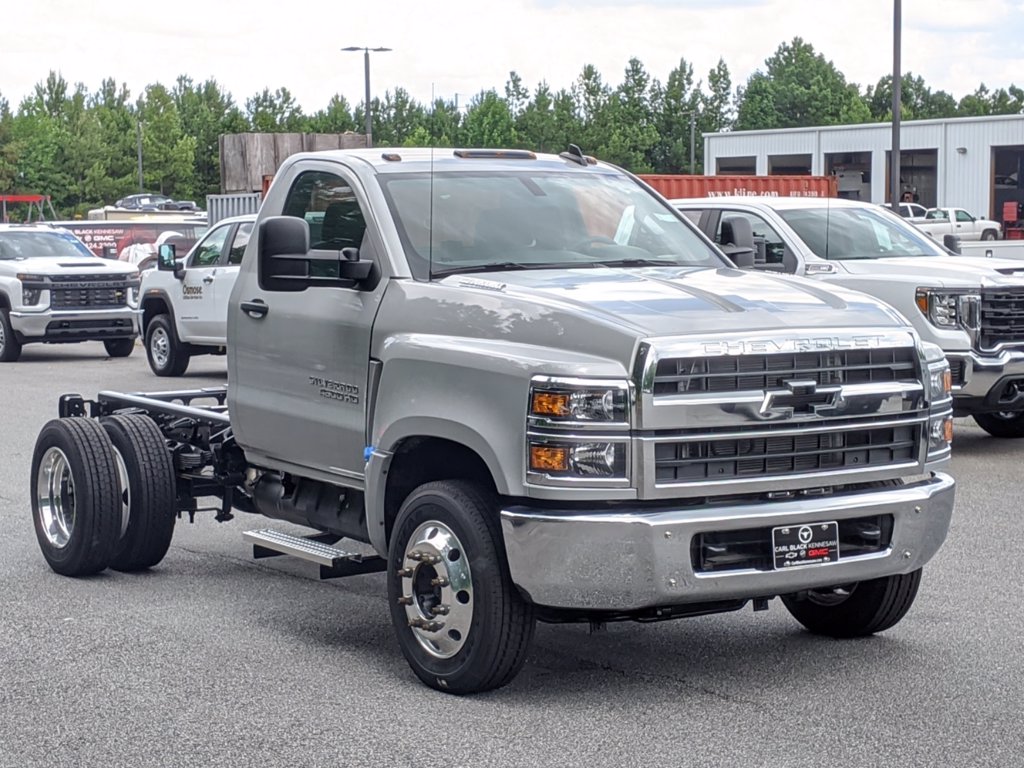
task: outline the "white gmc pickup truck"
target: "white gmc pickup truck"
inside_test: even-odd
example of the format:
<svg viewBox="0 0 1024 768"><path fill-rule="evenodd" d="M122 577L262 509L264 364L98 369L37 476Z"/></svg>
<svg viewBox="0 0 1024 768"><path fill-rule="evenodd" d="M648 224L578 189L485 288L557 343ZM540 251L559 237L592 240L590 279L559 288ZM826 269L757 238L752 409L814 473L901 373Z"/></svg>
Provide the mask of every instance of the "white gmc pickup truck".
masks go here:
<svg viewBox="0 0 1024 768"><path fill-rule="evenodd" d="M1001 236L1002 226L997 222L983 218L977 218L962 208L931 208L926 212L923 220L917 218L912 222L920 229L937 241L942 242L945 235L949 234L954 235L962 240L997 240Z"/></svg>

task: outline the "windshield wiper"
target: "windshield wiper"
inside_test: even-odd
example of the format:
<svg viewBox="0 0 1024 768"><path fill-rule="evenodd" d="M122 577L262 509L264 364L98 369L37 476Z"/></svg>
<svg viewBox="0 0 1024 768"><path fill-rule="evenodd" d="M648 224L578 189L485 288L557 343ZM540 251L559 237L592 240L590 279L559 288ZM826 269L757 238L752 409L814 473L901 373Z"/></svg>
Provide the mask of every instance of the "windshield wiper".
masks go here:
<svg viewBox="0 0 1024 768"><path fill-rule="evenodd" d="M694 266L679 263L679 262L660 259L632 258L623 258L625 259L607 260L600 260L592 262L588 262L588 266L620 267L643 266Z"/></svg>

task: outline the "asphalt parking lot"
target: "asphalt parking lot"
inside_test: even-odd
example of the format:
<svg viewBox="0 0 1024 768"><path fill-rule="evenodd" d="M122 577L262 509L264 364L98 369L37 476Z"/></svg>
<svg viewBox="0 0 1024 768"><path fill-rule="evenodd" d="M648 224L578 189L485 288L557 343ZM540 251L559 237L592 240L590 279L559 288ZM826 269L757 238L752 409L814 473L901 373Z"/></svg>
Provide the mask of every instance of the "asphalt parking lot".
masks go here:
<svg viewBox="0 0 1024 768"><path fill-rule="evenodd" d="M52 574L38 551L30 515L29 470L36 433L55 414L58 395L72 390L91 397L100 389L146 391L220 384L226 380L223 358L198 358L180 381L153 377L140 347L130 359L106 359L99 343L73 346L27 346L21 362L0 368L0 766L478 766L1018 766L1024 764L1024 549L1021 459L1024 443L994 440L966 420L958 420L952 472L960 483L953 526L943 551L926 569L917 603L903 622L882 635L859 641L822 640L804 632L776 600L765 614L750 611L648 625L618 624L592 635L585 626L539 626L531 656L519 677L506 689L468 699L445 696L424 688L407 668L392 635L381 574L319 583L311 565L278 559L253 561L240 533L269 521L244 516L220 525L209 514L179 523L169 556L149 574L110 573L77 581Z"/></svg>

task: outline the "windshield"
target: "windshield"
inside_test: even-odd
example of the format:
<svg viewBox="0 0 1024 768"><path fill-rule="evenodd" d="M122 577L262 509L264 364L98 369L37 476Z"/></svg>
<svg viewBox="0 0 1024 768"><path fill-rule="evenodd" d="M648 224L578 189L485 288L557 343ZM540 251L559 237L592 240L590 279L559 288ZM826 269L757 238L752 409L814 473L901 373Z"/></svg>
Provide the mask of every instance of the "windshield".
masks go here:
<svg viewBox="0 0 1024 768"><path fill-rule="evenodd" d="M777 212L816 255L831 260L858 259L873 259L893 257L945 255L923 232L890 212L872 207L858 208L836 207L784 210Z"/></svg>
<svg viewBox="0 0 1024 768"><path fill-rule="evenodd" d="M80 241L71 234L52 231L0 231L0 260L8 260L34 258L69 258L80 259L84 257L95 258L94 254Z"/></svg>
<svg viewBox="0 0 1024 768"><path fill-rule="evenodd" d="M623 175L590 173L494 171L426 174L388 174L378 177L398 227L414 275L421 279L454 273L595 266L683 266L716 267L730 266L670 207Z"/></svg>

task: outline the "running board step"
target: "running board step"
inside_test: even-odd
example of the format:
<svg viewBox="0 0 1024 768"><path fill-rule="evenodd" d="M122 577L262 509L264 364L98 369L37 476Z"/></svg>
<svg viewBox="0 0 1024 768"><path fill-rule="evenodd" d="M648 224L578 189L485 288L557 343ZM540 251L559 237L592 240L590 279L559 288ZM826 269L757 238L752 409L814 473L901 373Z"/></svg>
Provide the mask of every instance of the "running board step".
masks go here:
<svg viewBox="0 0 1024 768"><path fill-rule="evenodd" d="M313 562L320 566L320 579L326 579L384 571L386 567L386 559L379 556L347 552L318 540L317 536L307 538L294 536L269 529L242 532L243 539L253 545L253 556L257 559L286 555Z"/></svg>

